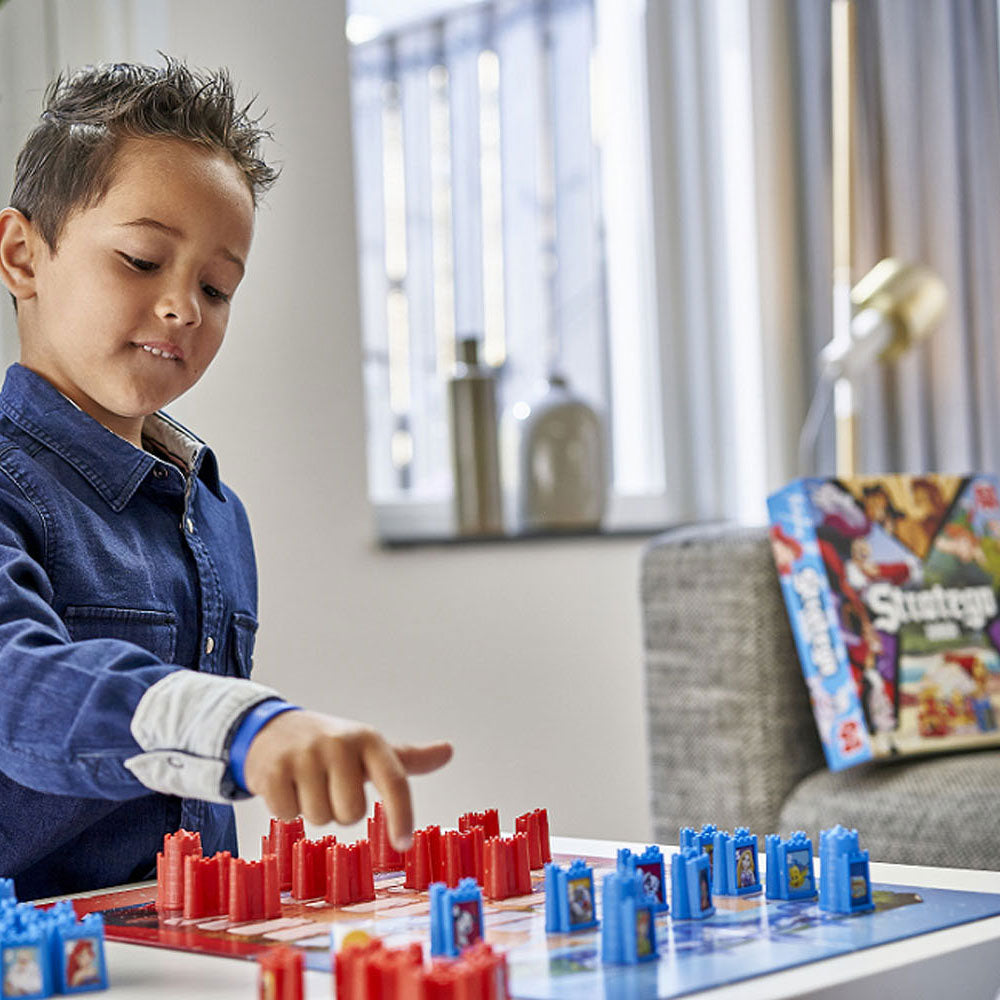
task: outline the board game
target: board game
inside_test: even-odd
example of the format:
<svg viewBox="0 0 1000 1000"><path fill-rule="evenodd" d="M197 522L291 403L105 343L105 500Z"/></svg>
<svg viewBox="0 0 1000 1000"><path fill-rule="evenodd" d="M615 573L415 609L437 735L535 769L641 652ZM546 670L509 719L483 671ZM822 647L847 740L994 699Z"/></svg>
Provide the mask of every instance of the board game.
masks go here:
<svg viewBox="0 0 1000 1000"><path fill-rule="evenodd" d="M827 761L834 771L876 758L1000 745L1000 492L996 477L927 475L798 480L768 498L772 545L784 597Z"/></svg>
<svg viewBox="0 0 1000 1000"><path fill-rule="evenodd" d="M629 966L602 965L600 927L569 934L546 934L544 876L541 870L531 872L532 891L526 895L484 903L485 940L507 957L511 995L524 999L674 997L1000 914L1000 895L877 884L872 885L873 912L841 917L820 910L816 900L766 901L763 894L731 898L715 897L716 913L707 920L679 920L668 911L655 916L661 955L655 962ZM155 906L156 883L100 893L73 901L78 913L102 912L107 939L252 960L279 943L300 948L310 969L330 970L332 944L336 951L352 936L369 935L394 948L421 941L426 951L430 935L429 894L406 889L402 872L375 874L375 900L336 908L323 901L296 902L283 893L279 918L237 924L224 917L188 920L159 913ZM590 856L596 884L617 866L614 856ZM575 856L555 854L554 862L568 865ZM596 917L602 916L598 894Z"/></svg>

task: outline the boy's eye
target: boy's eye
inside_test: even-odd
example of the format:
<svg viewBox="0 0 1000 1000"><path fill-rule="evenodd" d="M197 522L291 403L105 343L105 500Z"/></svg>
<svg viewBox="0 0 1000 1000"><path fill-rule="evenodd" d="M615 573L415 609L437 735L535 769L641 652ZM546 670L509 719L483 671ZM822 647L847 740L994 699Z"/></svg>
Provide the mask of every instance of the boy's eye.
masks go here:
<svg viewBox="0 0 1000 1000"><path fill-rule="evenodd" d="M230 298L229 295L210 285L206 284L202 286L202 288L205 294L210 298L218 300L222 302L228 302Z"/></svg>
<svg viewBox="0 0 1000 1000"><path fill-rule="evenodd" d="M120 254L128 264L137 270L142 271L150 271L156 268L157 265L153 262L124 253Z"/></svg>

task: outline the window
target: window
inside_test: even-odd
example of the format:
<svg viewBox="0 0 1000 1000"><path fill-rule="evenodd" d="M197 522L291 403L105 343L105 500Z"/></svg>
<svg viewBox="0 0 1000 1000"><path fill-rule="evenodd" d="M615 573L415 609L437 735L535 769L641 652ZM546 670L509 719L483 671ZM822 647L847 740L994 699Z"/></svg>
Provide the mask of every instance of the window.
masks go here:
<svg viewBox="0 0 1000 1000"><path fill-rule="evenodd" d="M663 467L657 396L659 381L652 306L650 235L647 159L641 155L645 117L641 23L643 3L618 1L607 15L593 0L520 0L454 5L407 24L384 20L386 3L358 0L347 23L352 47L352 94L367 414L370 493L382 538L441 536L452 532L447 384L460 338L476 337L481 355L496 374L500 415L537 398L549 374L563 374L573 390L604 416L610 455L611 503L605 523L610 528L649 519L662 521Z"/></svg>

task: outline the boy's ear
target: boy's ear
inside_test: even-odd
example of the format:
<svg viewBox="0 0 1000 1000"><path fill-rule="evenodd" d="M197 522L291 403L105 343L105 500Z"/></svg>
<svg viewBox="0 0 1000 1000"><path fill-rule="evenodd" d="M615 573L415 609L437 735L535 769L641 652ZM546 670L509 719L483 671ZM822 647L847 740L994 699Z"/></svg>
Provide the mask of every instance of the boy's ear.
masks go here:
<svg viewBox="0 0 1000 1000"><path fill-rule="evenodd" d="M32 298L36 294L35 285L34 255L37 238L31 223L21 212L13 208L8 207L0 211L0 278L11 294L19 301Z"/></svg>

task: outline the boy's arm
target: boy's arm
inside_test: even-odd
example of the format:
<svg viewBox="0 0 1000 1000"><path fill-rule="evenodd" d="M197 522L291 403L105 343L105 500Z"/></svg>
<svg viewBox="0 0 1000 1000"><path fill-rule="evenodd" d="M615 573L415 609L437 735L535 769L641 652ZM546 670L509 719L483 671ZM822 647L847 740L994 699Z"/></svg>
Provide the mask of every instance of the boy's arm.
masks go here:
<svg viewBox="0 0 1000 1000"><path fill-rule="evenodd" d="M58 553L46 552L46 527L37 505L21 483L0 492L0 771L21 785L46 793L121 800L163 789L154 777L169 774L171 793L220 801L240 794L227 774L229 737L238 720L253 706L275 695L275 691L253 682L198 673L160 660L144 648L124 640L99 638L74 641L53 605L53 589L42 562L58 558ZM7 488L12 480L0 473Z"/></svg>
<svg viewBox="0 0 1000 1000"><path fill-rule="evenodd" d="M219 801L245 794L229 771L230 742L253 707L278 698L274 690L247 680L204 674L160 661L143 647L118 639L73 640L52 604L52 586L42 565L45 525L29 494L0 490L0 769L17 783L42 792L116 800L131 798L153 791ZM297 710L272 718L253 736L245 755L245 789L263 796L274 813L288 818L300 812L316 823L356 821L364 812L364 782L371 779L384 799L394 843L405 843L412 831L412 812L406 775L432 771L449 760L452 748L446 742L419 747L392 747L368 726Z"/></svg>

